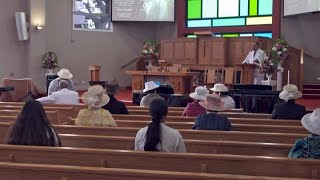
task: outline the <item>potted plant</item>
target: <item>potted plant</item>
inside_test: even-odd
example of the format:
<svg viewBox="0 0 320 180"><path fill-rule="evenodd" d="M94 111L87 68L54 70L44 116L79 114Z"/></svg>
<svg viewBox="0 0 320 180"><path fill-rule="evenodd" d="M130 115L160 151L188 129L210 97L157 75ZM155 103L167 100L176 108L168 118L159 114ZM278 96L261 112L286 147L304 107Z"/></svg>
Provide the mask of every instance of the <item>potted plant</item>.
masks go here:
<svg viewBox="0 0 320 180"><path fill-rule="evenodd" d="M148 40L149 41L145 41L143 47L142 53L142 57L143 57L145 62L148 62L148 66L146 66L147 69L151 67L153 61L158 59L159 55L159 53L157 51L156 46L154 41Z"/></svg>
<svg viewBox="0 0 320 180"><path fill-rule="evenodd" d="M46 53L42 56L42 65L43 63L42 67L47 70L48 70L49 73L48 74L52 75L55 68L59 68L57 59L57 55L53 52L50 51Z"/></svg>

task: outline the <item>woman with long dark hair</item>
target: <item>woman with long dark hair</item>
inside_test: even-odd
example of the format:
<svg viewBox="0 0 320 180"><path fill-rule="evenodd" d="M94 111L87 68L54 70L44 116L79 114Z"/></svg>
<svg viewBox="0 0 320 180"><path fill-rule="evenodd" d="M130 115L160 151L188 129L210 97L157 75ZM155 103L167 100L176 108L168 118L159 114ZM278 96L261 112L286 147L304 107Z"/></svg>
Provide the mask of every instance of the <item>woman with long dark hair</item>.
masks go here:
<svg viewBox="0 0 320 180"><path fill-rule="evenodd" d="M156 99L151 102L150 106L149 113L152 118L152 122L146 127L138 131L135 140L135 150L142 151L152 151L173 152L186 152L185 144L181 135L178 131L169 127L164 124L168 111L168 107L166 103L163 99Z"/></svg>
<svg viewBox="0 0 320 180"><path fill-rule="evenodd" d="M44 109L42 105L39 101L31 100L26 102L19 115L16 121L15 120L9 130L6 141L7 144L22 145L46 146L61 146L60 140L56 132L48 119Z"/></svg>

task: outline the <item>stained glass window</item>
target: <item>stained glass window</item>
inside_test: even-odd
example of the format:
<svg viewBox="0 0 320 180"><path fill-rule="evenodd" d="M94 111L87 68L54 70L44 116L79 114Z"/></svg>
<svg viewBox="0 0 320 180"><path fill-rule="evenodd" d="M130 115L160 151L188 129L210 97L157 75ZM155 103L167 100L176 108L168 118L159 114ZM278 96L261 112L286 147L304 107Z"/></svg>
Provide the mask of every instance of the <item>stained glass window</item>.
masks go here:
<svg viewBox="0 0 320 180"><path fill-rule="evenodd" d="M214 33L215 37L250 37L254 36L259 37L263 37L272 38L272 32L249 32L247 33ZM195 35L187 35L187 37L192 38L198 37Z"/></svg>
<svg viewBox="0 0 320 180"><path fill-rule="evenodd" d="M259 25L272 24L273 0L187 0L187 28L200 27L210 27L233 26L246 26ZM226 36L231 36L230 34Z"/></svg>

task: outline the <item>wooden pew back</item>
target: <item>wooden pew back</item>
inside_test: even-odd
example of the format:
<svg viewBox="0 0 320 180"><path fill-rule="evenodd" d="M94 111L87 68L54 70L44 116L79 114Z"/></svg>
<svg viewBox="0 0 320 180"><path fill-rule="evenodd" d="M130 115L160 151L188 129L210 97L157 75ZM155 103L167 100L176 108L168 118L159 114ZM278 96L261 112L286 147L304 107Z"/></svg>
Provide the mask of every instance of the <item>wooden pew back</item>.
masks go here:
<svg viewBox="0 0 320 180"><path fill-rule="evenodd" d="M42 164L77 166L97 167L108 168L120 168L133 169L150 170L173 171L200 173L225 174L244 175L254 176L257 175L263 176L299 178L316 178L320 176L318 169L320 162L316 160L291 159L275 157L257 157L230 155L201 154L185 153L170 153L146 152L110 150L106 149L102 150L82 148L56 148L46 147L24 146L0 145L0 161L2 162ZM291 169L289 173L283 169ZM167 167L165 164L171 164Z"/></svg>
<svg viewBox="0 0 320 180"><path fill-rule="evenodd" d="M68 123L69 124L70 119L65 117L65 114L64 116L62 112L61 114L59 110L54 110L56 111L46 111L47 116L51 123L56 124ZM16 117L15 118L20 114L20 110L0 110L0 118L1 122L9 122L13 120L15 119L12 117ZM9 117L11 118L8 118Z"/></svg>

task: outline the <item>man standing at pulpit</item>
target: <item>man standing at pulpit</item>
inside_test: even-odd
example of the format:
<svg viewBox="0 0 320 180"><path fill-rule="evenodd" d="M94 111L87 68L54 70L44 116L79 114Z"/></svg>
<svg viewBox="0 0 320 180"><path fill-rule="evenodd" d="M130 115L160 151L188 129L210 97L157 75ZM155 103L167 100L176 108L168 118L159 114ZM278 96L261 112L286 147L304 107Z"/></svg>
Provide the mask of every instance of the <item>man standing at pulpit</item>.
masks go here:
<svg viewBox="0 0 320 180"><path fill-rule="evenodd" d="M253 49L253 51L250 51L246 58L243 62L243 64L255 64L256 66L256 68L254 74L254 84L262 84L262 82L264 79L264 74L259 72L259 68L263 62L266 56L264 51L259 48L259 42L254 42L252 43Z"/></svg>

